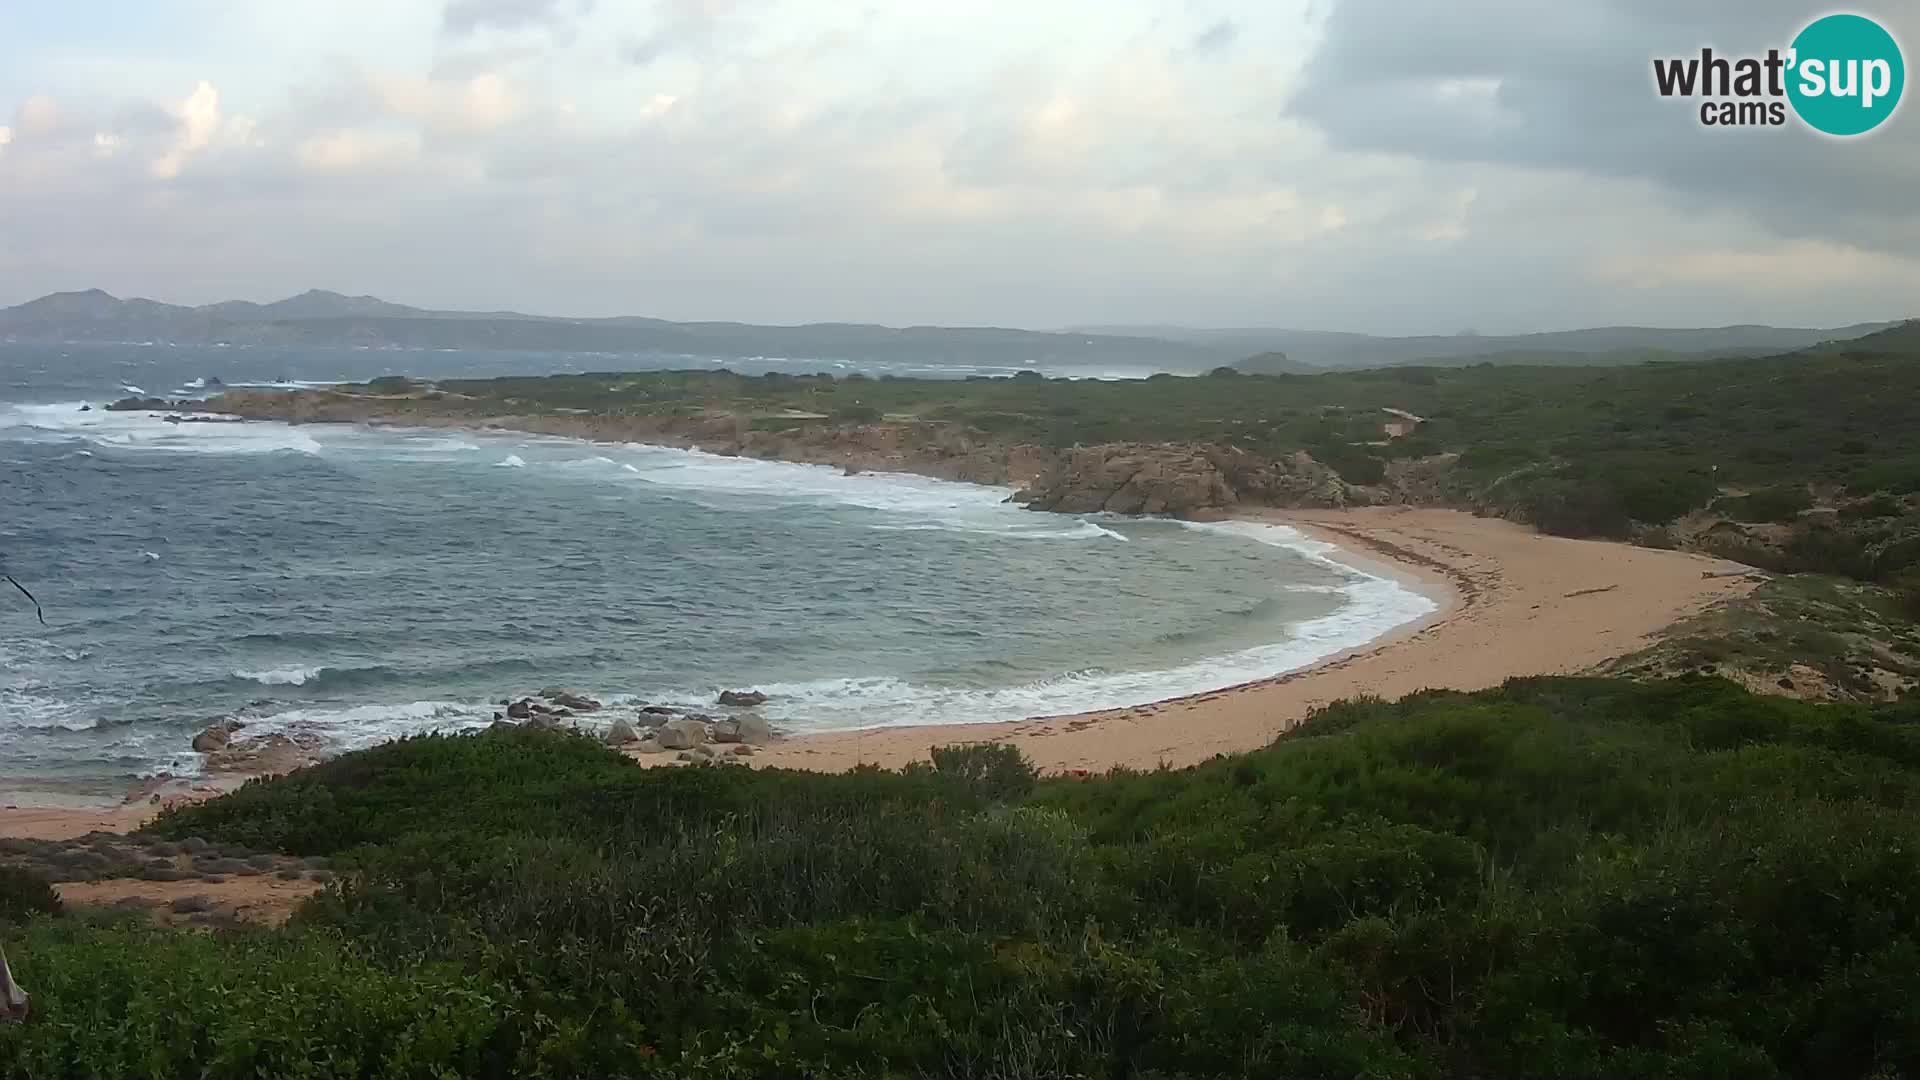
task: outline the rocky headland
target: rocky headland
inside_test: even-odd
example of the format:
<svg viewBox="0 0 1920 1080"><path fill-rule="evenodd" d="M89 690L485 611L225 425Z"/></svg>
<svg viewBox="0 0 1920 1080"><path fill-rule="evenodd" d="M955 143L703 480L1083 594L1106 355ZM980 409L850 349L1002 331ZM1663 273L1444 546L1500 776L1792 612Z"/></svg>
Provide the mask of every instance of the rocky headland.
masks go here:
<svg viewBox="0 0 1920 1080"><path fill-rule="evenodd" d="M634 442L735 456L832 466L851 472L891 471L1018 489L1014 500L1037 510L1076 513L1160 514L1200 518L1222 516L1242 507L1337 509L1358 506L1439 504L1454 455L1391 462L1379 484L1354 484L1304 450L1277 459L1224 444L1116 442L1060 448L1008 441L958 423L926 419L883 419L871 422L768 425L763 421L817 418L757 415L742 411L703 410L689 414L611 413L557 409L502 411L496 398L482 401L433 392L384 395L342 389L232 389L205 402L131 398L109 405L110 409L304 423L345 423L515 431L604 442ZM1410 430L1411 420L1383 413L1382 432Z"/></svg>

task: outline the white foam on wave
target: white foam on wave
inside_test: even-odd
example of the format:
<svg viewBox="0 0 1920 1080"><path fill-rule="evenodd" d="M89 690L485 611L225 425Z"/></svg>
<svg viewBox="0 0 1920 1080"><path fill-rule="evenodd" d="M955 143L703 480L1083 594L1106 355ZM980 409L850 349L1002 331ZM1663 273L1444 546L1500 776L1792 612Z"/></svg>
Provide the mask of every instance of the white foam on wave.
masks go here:
<svg viewBox="0 0 1920 1080"><path fill-rule="evenodd" d="M719 455L698 451L630 443L621 447L627 458L617 479L631 483L633 476L653 488L692 492L745 502L772 505L848 506L875 511L885 516L868 527L888 531L950 531L1039 540L1127 539L1118 531L1082 518L1033 513L1009 502L1014 488L941 480L907 473L865 472L849 475L837 467Z"/></svg>
<svg viewBox="0 0 1920 1080"><path fill-rule="evenodd" d="M39 441L79 438L99 446L131 451L214 454L253 454L283 452L318 454L322 445L307 432L285 424L248 422L172 423L155 413L114 411L97 408L82 412L83 401L46 404L0 406L0 438Z"/></svg>
<svg viewBox="0 0 1920 1080"><path fill-rule="evenodd" d="M527 464L525 460L516 454L509 454L503 459L495 463L495 467L518 468L525 468Z"/></svg>
<svg viewBox="0 0 1920 1080"><path fill-rule="evenodd" d="M403 704L297 708L246 721L244 732L249 738L277 734L317 736L326 753L331 754L361 749L406 736L436 731L465 731L490 725L495 707L487 704L446 701L417 701Z"/></svg>
<svg viewBox="0 0 1920 1080"><path fill-rule="evenodd" d="M233 673L235 677L251 680L266 685L285 685L300 686L317 677L326 669L322 666L286 666L255 671L237 670Z"/></svg>
<svg viewBox="0 0 1920 1080"><path fill-rule="evenodd" d="M1084 670L1002 688L958 688L921 685L890 676L837 678L759 685L771 698L762 711L782 730L804 733L892 726L1005 721L1140 705L1286 674L1364 645L1439 610L1436 600L1396 580L1343 561L1338 546L1313 540L1287 526L1240 522L1183 523L1187 528L1285 548L1342 575L1342 584L1330 587L1346 599L1334 612L1294 624L1282 640L1165 669L1134 671ZM711 688L664 690L654 700L695 708L713 700ZM1298 591L1318 591L1327 587L1299 586Z"/></svg>

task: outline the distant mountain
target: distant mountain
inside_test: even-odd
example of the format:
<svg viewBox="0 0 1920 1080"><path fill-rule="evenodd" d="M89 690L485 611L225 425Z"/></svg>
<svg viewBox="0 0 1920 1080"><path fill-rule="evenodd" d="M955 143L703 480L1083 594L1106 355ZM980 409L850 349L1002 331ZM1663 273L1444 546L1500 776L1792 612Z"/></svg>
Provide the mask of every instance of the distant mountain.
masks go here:
<svg viewBox="0 0 1920 1080"><path fill-rule="evenodd" d="M194 310L232 321L263 322L287 319L375 317L425 317L433 314L425 310L388 302L371 296L350 297L323 290L310 290L297 296L269 304L261 304L245 301L229 301L205 306Z"/></svg>
<svg viewBox="0 0 1920 1080"><path fill-rule="evenodd" d="M1707 329L1612 327L1509 336L1392 337L1265 328L1201 329L1166 326L1104 326L1052 332L986 327L896 327L842 323L773 326L728 322L675 322L639 316L579 319L510 313L426 310L379 299L315 290L272 303L229 301L191 308L91 290L57 293L0 311L0 342L149 342L188 345L288 345L520 350L893 362L929 365L1090 366L1196 373L1227 364L1248 372L1273 373L1425 363L1619 364L1702 355L1733 356L1791 351L1897 326L1881 322L1831 329L1737 326Z"/></svg>
<svg viewBox="0 0 1920 1080"><path fill-rule="evenodd" d="M680 323L641 317L570 319L505 312L476 313L420 309L367 296L353 297L317 290L269 304L235 301L192 307L116 297L99 290L54 294L0 311L0 342L150 342L189 345L306 345L558 351L897 362L934 365L1088 365L1197 373L1238 359L1239 350L1190 342L1126 336L1044 332L1001 328L892 327L834 323L770 326L725 322Z"/></svg>
<svg viewBox="0 0 1920 1080"><path fill-rule="evenodd" d="M1361 334L1265 328L1190 328L1160 325L1076 327L1075 332L1148 336L1251 353L1281 352L1293 363L1322 368L1359 368L1417 364L1445 364L1449 361L1540 364L1616 364L1707 355L1732 356L1772 354L1806 348L1824 342L1850 339L1898 325L1891 321L1830 328L1801 328L1743 325L1696 329L1678 329L1620 326L1500 336L1467 333L1447 336L1379 337Z"/></svg>

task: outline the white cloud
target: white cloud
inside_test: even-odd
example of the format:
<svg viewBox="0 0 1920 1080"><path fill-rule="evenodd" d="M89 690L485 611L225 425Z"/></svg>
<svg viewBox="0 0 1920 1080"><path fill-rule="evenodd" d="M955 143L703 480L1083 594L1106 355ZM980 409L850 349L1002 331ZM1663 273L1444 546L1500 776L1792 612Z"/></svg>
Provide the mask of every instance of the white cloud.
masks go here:
<svg viewBox="0 0 1920 1080"><path fill-rule="evenodd" d="M61 109L53 98L44 94L35 94L24 101L15 112L12 127L17 136L24 140L53 134L60 127Z"/></svg>
<svg viewBox="0 0 1920 1080"><path fill-rule="evenodd" d="M190 95L180 103L174 111L178 127L171 146L151 164L153 177L166 181L178 177L188 160L208 146L220 129L219 91L209 82L201 81Z"/></svg>
<svg viewBox="0 0 1920 1080"><path fill-rule="evenodd" d="M1435 15L1391 58L1362 49L1385 32L1340 33L1339 64L1412 65L1407 85L1325 84L1420 110L1379 114L1371 97L1338 114L1289 111L1327 27L1365 8L1395 26L1391 0L1346 0L1309 12L1307 0L925 0L911 6L802 0L661 0L645 5L552 0L276 0L270 16L299 28L284 42L265 31L267 5L247 6L191 42L137 43L0 81L0 182L13 258L0 265L0 296L33 296L48 272L185 301L301 290L319 281L430 305L795 321L820 319L1056 325L1078 321L1285 323L1372 330L1535 329L1594 322L1847 321L1906 312L1916 260L1892 249L1874 258L1806 248L1781 223L1686 201L1631 169L1579 169L1580 156L1519 152L1543 129L1523 121L1558 99L1513 100L1545 78L1427 48L1451 21ZM1897 180L1905 126L1845 151L1859 171L1883 154ZM1669 141L1649 150L1610 141L1609 158L1693 168ZM1792 261L1751 255L1793 249L1814 272L1799 296L1773 286ZM1796 220L1863 214L1809 189ZM1438 116L1476 153L1427 148ZM1582 141L1580 111L1558 133Z"/></svg>
<svg viewBox="0 0 1920 1080"><path fill-rule="evenodd" d="M420 149L420 140L414 133L342 130L313 136L302 141L296 149L296 159L306 169L322 172L346 172L396 164L416 158Z"/></svg>
<svg viewBox="0 0 1920 1080"><path fill-rule="evenodd" d="M1920 267L1887 254L1836 243L1809 240L1762 247L1721 247L1712 249L1617 253L1598 260L1592 269L1595 281L1637 290L1655 290L1694 286L1728 288L1748 293L1793 296L1814 289L1901 283L1908 289L1920 287Z"/></svg>

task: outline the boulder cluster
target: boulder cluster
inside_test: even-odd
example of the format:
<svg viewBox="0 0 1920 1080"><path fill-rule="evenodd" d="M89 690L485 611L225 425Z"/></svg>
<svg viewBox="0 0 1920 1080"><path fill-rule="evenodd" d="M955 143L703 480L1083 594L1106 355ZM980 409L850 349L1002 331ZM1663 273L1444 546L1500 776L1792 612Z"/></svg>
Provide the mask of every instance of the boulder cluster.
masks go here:
<svg viewBox="0 0 1920 1080"><path fill-rule="evenodd" d="M718 716L662 705L644 705L616 717L605 728L600 738L612 748L643 754L677 753L679 761L691 763L724 762L748 757L773 740L773 731L764 717L750 710L768 701L766 693L728 690L721 693L715 704L730 711ZM577 724L577 716L606 709L601 702L564 689L550 688L534 696L499 702L505 708L494 715L496 723L520 722L541 728Z"/></svg>
<svg viewBox="0 0 1920 1080"><path fill-rule="evenodd" d="M622 751L643 754L676 753L679 763L739 763L775 740L772 727L756 709L770 699L761 691L727 690L718 695L716 715L660 704L610 706L576 691L551 686L534 695L497 700L493 718L495 725L522 725L544 729L582 728L582 718L597 713L591 728L606 745ZM192 737L192 749L205 756L206 771L276 774L313 764L322 758L322 738L308 731L244 736L245 721L226 717L209 725Z"/></svg>

